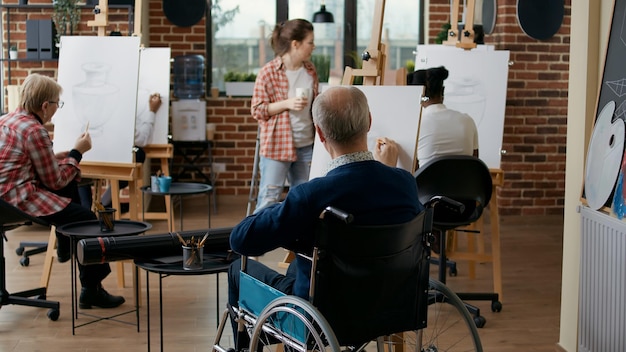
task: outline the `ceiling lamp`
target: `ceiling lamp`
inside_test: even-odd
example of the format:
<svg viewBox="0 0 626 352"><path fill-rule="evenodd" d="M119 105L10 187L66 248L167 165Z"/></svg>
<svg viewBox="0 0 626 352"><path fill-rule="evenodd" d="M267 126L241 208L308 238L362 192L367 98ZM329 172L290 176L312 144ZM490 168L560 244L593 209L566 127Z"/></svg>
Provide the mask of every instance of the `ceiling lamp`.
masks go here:
<svg viewBox="0 0 626 352"><path fill-rule="evenodd" d="M323 0L322 2L320 10L320 11L314 13L313 19L313 23L334 23L334 18L333 14L327 11Z"/></svg>

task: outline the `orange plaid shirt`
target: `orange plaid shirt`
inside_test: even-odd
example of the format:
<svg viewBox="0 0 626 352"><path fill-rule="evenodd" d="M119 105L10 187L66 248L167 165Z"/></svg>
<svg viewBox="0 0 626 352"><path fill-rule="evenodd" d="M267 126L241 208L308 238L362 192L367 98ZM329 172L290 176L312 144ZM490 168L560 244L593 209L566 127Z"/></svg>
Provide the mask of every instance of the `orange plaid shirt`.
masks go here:
<svg viewBox="0 0 626 352"><path fill-rule="evenodd" d="M297 161L296 153L288 110L273 116L268 115L268 104L288 99L289 86L284 64L281 57L277 57L261 68L256 80L252 100L251 114L260 124L260 153L263 157L280 161ZM305 61L304 66L308 74L313 77L313 100L318 94L319 82L314 64Z"/></svg>

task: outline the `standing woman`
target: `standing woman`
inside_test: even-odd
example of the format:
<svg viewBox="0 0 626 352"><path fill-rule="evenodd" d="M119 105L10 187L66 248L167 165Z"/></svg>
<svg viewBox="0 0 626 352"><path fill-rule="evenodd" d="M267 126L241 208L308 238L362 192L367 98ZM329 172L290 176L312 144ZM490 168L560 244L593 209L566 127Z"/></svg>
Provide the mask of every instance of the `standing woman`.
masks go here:
<svg viewBox="0 0 626 352"><path fill-rule="evenodd" d="M256 79L252 100L252 115L260 124L260 183L256 211L268 205L279 202L287 177L291 188L308 181L314 141L314 129L311 112L311 105L318 92L319 81L315 68L310 59L315 48L313 26L310 22L302 19L294 19L277 24L272 32L271 44L275 54L275 58L262 67ZM296 91L306 93L296 95Z"/></svg>

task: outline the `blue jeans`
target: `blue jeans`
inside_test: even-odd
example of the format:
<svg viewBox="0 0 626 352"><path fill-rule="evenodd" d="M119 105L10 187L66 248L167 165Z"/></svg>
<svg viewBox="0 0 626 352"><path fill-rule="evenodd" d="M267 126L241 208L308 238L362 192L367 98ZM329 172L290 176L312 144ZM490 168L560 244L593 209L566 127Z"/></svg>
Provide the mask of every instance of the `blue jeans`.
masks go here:
<svg viewBox="0 0 626 352"><path fill-rule="evenodd" d="M296 149L297 159L295 162L283 161L279 161L267 158L261 156L259 165L260 171L260 182L255 213L266 206L272 204L279 202L287 178L289 181L290 187L294 187L309 180L310 169L313 151L313 145L308 146Z"/></svg>

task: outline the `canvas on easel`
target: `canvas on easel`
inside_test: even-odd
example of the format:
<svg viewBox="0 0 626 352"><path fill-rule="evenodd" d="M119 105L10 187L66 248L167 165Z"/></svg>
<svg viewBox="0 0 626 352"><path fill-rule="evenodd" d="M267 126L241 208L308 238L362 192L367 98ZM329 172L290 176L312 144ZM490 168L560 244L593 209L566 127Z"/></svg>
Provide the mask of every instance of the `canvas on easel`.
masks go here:
<svg viewBox="0 0 626 352"><path fill-rule="evenodd" d="M416 157L416 148L421 107L419 98L422 94L423 86L371 86L353 86L363 91L367 98L372 118L372 124L368 136L368 150L374 151L377 138L386 137L395 140L399 147L398 167L413 173ZM316 135L309 179L324 176L328 164L332 159L325 149L318 136Z"/></svg>
<svg viewBox="0 0 626 352"><path fill-rule="evenodd" d="M139 70L139 37L111 37L63 36L61 41L58 70L58 83L64 88L60 98L65 102L64 108L58 110L53 120L55 126L54 147L55 152L71 150L78 136L88 128L92 141L92 149L83 156L84 161L127 163L133 163L134 128Z"/></svg>
<svg viewBox="0 0 626 352"><path fill-rule="evenodd" d="M169 97L170 81L170 69L171 49L168 47L164 48L145 48L140 51L139 74L139 78L137 94L137 111L136 115L138 119L149 113L149 96L154 93L159 93L161 98L162 103L156 114L155 122L152 134L148 144L167 144L168 142Z"/></svg>
<svg viewBox="0 0 626 352"><path fill-rule="evenodd" d="M443 66L449 71L449 76L444 82L445 91L444 104L447 108L469 114L474 120L478 129L479 141L479 157L492 169L500 169L506 102L506 96L508 79L509 51L503 50L494 50L489 46L479 46L475 49L466 50L452 46L438 45L418 45L415 63L415 70L426 69L434 67Z"/></svg>

